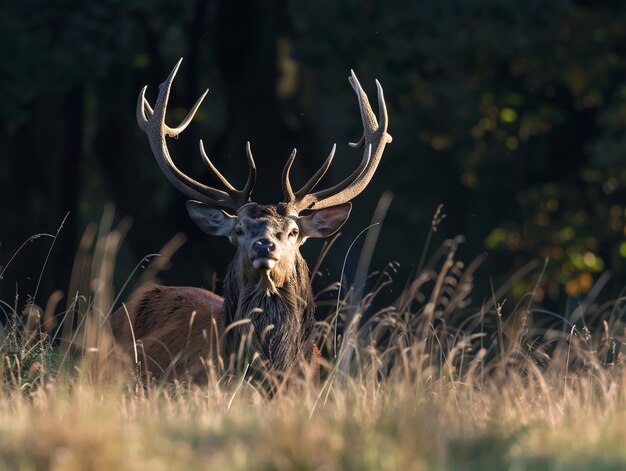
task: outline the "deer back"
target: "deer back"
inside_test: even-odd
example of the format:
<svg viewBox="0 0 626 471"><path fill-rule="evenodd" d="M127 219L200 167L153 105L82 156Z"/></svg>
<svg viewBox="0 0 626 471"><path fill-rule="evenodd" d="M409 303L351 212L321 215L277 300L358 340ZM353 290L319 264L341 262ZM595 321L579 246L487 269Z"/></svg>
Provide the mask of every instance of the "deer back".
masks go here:
<svg viewBox="0 0 626 471"><path fill-rule="evenodd" d="M205 365L209 362L216 362L224 327L223 298L210 291L193 287L185 287L150 285L136 290L131 299L111 316L111 325L113 336L128 356L133 357L136 343L138 359L146 370L156 379L175 378L182 380L191 379L196 382L206 378Z"/></svg>

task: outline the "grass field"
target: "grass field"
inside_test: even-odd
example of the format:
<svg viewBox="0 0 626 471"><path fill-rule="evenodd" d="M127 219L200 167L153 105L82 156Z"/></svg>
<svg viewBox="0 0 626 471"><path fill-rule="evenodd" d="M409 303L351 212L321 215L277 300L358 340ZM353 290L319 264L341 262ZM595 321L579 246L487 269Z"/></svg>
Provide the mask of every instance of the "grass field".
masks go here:
<svg viewBox="0 0 626 471"><path fill-rule="evenodd" d="M626 380L619 351L625 298L598 305L590 298L571 313L552 313L563 317L554 329L540 327L541 307L535 306L532 292L504 313L505 287L494 290L492 298L475 307L469 300L476 264L465 265L454 258L459 239L444 242L392 305L370 313L377 293L390 283L393 266L374 276L367 295L349 290L338 296L341 302L321 303L320 312L328 312L327 320L319 323L319 341L327 361L319 387L294 380L271 398L242 372L202 385L145 385L132 368L126 368L113 356L105 320L115 300L110 285L120 232L87 233L77 256L78 274L68 292L79 293L67 303L66 315L59 324L50 315L59 299L52 299L46 308L28 305L23 314L4 302L3 309L11 321L3 328L1 345L3 386L0 390L0 468L13 470L222 469L356 469L487 469L626 469ZM526 275L542 282L540 267Z"/></svg>

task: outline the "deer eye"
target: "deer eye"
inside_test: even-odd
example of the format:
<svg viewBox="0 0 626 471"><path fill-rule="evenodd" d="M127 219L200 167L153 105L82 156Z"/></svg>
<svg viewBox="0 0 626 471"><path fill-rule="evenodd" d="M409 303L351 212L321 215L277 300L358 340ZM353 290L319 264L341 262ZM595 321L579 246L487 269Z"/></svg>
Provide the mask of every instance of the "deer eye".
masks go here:
<svg viewBox="0 0 626 471"><path fill-rule="evenodd" d="M291 230L289 234L289 237L297 237L297 236L299 232L297 228L295 228Z"/></svg>

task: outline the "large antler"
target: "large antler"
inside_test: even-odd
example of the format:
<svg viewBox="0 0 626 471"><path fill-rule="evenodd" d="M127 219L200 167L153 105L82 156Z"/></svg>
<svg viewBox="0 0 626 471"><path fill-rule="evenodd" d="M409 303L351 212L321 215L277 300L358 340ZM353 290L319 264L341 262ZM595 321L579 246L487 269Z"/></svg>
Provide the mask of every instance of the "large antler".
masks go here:
<svg viewBox="0 0 626 471"><path fill-rule="evenodd" d="M165 117L171 86L183 58L181 58L168 77L159 87L159 93L153 110L145 97L147 86L142 89L139 95L137 107L137 120L140 127L148 136L151 148L159 166L167 178L176 188L189 197L211 205L236 211L245 203L249 202L256 178L256 167L251 151L249 141L246 145L249 169L247 181L242 190L237 190L217 169L210 160L200 139L200 152L204 161L224 187L222 190L207 186L186 175L177 168L170 156L165 137L177 137L189 125L198 109L208 90L200 97L178 127L172 128L165 124Z"/></svg>
<svg viewBox="0 0 626 471"><path fill-rule="evenodd" d="M374 114L367 96L361 86L354 72L353 70L348 80L357 94L364 130L363 137L356 143L349 143L353 148L365 147L362 160L359 166L353 173L340 183L330 188L311 193L330 167L334 156L336 146L334 145L329 156L321 167L301 189L295 192L292 189L289 177L291 167L295 159L296 153L295 148L284 168L282 180L285 201L295 207L298 212L305 210L318 210L348 202L362 192L371 180L381 159L386 144L392 142L392 137L387 133L388 117L382 87L376 79L379 110L379 124Z"/></svg>

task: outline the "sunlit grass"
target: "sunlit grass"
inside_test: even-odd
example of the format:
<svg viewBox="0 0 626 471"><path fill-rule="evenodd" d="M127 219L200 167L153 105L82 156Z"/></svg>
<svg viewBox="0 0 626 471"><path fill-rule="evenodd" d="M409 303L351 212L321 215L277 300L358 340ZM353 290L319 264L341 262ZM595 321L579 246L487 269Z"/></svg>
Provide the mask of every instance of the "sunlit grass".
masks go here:
<svg viewBox="0 0 626 471"><path fill-rule="evenodd" d="M503 313L507 287L494 287L492 298L481 302L469 301L479 260L466 266L455 258L460 238L448 240L421 264L419 272L392 304L373 313L376 295L393 281L394 264L370 277L365 294L358 289L343 290L339 302L320 302L320 313L328 312L328 318L318 324L318 336L326 361L320 386L295 381L270 397L252 378L218 376L204 384L145 384L130 362L119 360L105 324L117 294L110 289L115 256L123 231L106 228L86 234L74 266L83 267L73 282L78 294L69 301L62 321L33 323L33 310L44 322L47 318L35 304L27 306L30 317L4 307L12 321L5 326L1 342L3 386L0 390L0 469L43 469L76 470L153 469L623 469L626 464L626 386L619 350L625 299L597 306L592 298L572 313L549 313L534 305L533 292ZM542 281L542 268L530 266L527 275L538 286ZM555 329L540 328L540 316L560 322Z"/></svg>

